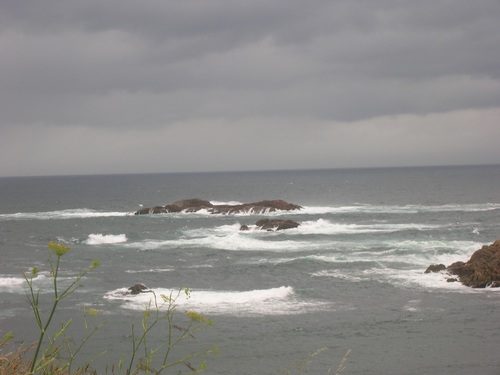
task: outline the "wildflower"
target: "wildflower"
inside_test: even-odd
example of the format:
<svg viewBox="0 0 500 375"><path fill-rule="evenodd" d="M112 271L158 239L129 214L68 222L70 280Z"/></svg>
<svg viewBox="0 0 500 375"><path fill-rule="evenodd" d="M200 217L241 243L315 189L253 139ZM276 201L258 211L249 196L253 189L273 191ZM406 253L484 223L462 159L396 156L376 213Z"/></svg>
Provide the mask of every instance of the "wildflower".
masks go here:
<svg viewBox="0 0 500 375"><path fill-rule="evenodd" d="M51 241L49 243L49 248L53 250L56 255L56 256L60 257L66 253L70 248L62 245L59 243L55 243Z"/></svg>
<svg viewBox="0 0 500 375"><path fill-rule="evenodd" d="M193 321L203 323L208 326L212 326L213 324L213 322L209 319L198 313L193 311L186 311L186 315Z"/></svg>
<svg viewBox="0 0 500 375"><path fill-rule="evenodd" d="M88 312L90 316L97 316L101 314L101 311L97 310L93 308L89 308L91 309L88 309Z"/></svg>

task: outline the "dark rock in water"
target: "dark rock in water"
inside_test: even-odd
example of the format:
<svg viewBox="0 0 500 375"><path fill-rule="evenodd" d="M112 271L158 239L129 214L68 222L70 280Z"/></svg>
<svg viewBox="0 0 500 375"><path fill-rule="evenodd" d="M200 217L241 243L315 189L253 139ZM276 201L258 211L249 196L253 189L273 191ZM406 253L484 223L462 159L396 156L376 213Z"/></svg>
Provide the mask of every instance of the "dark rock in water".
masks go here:
<svg viewBox="0 0 500 375"><path fill-rule="evenodd" d="M300 224L296 222L291 220L277 219L260 219L255 224L258 229L271 231L278 230L282 230L294 228L298 227ZM240 225L240 231L248 231L250 228L246 225Z"/></svg>
<svg viewBox="0 0 500 375"><path fill-rule="evenodd" d="M455 278L447 278L446 281L449 282L456 282L459 280Z"/></svg>
<svg viewBox="0 0 500 375"><path fill-rule="evenodd" d="M446 269L446 266L443 264L434 264L432 265L431 265L426 269L424 273L434 273L439 272Z"/></svg>
<svg viewBox="0 0 500 375"><path fill-rule="evenodd" d="M295 228L299 226L300 224L292 220L276 219L261 219L256 222L256 226L263 230L282 230Z"/></svg>
<svg viewBox="0 0 500 375"><path fill-rule="evenodd" d="M133 286L128 288L128 289L130 292L130 294L135 295L142 293L148 292L152 292L149 288L142 284L136 284Z"/></svg>
<svg viewBox="0 0 500 375"><path fill-rule="evenodd" d="M177 201L171 204L172 208L178 207L181 211L190 211L194 212L203 209L207 209L213 207L213 205L208 201L195 198L193 199L189 199Z"/></svg>
<svg viewBox="0 0 500 375"><path fill-rule="evenodd" d="M154 207L148 208L144 208L139 210L134 214L138 215L147 214L152 214L165 213L167 212L165 208L165 207L160 206L156 206Z"/></svg>
<svg viewBox="0 0 500 375"><path fill-rule="evenodd" d="M158 206L151 208L144 208L135 212L136 215L162 213L183 212L196 212L202 210L206 210L212 214L226 214L249 213L259 214L281 210L298 210L302 208L301 206L281 200L269 200L233 205L214 205L208 201L195 198L193 199L180 200L164 206Z"/></svg>
<svg viewBox="0 0 500 375"><path fill-rule="evenodd" d="M464 285L475 288L483 288L487 286L494 287L500 287L500 240L496 240L493 244L484 246L480 249L474 252L470 259L466 263L462 262L456 262L449 266L447 269L449 273L458 276L459 281Z"/></svg>

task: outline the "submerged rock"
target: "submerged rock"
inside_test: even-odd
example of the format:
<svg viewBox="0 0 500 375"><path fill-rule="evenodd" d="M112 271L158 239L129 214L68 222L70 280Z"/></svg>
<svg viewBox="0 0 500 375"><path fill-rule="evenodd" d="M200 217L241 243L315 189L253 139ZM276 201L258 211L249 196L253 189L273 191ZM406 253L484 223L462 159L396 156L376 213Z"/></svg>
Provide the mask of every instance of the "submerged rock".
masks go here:
<svg viewBox="0 0 500 375"><path fill-rule="evenodd" d="M144 208L135 212L136 215L181 212L197 212L201 210L205 210L212 214L227 214L250 213L259 214L273 212L280 210L288 211L293 210L299 210L303 207L281 200L267 200L250 203L246 203L233 205L215 205L208 201L195 198L193 199L180 200L164 206L157 206L150 208Z"/></svg>

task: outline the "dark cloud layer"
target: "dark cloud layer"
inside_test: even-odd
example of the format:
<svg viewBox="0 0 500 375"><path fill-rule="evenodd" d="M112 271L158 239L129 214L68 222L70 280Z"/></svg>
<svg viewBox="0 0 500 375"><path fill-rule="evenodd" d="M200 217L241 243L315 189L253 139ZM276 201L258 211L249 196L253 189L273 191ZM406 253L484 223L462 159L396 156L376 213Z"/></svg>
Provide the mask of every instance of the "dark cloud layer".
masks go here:
<svg viewBox="0 0 500 375"><path fill-rule="evenodd" d="M9 160L9 153L22 149L15 162L0 162L0 175L134 172L200 170L436 164L500 163L500 151L485 150L492 140L499 137L500 85L500 3L496 0L471 2L463 0L383 1L352 0L268 1L236 2L227 0L171 1L94 0L84 1L0 1L0 121L2 160ZM69 145L70 156L61 161L36 142L44 140ZM229 157L212 145L221 144L236 155ZM175 157L177 164L161 164L156 161ZM73 144L77 136L85 140L87 147ZM269 144L261 139L267 134L277 137ZM460 137L453 146L449 140L453 135ZM100 146L99 164L93 157ZM263 153L259 141L270 149Z"/></svg>

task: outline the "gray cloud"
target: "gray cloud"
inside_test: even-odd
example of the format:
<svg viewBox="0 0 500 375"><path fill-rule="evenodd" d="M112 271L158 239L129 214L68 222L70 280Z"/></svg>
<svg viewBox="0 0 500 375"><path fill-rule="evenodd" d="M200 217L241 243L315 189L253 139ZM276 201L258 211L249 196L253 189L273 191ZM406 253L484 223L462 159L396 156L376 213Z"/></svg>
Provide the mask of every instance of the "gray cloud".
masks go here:
<svg viewBox="0 0 500 375"><path fill-rule="evenodd" d="M0 3L0 130L3 134L0 144L7 151L7 136L15 140L18 148L29 149L24 164L3 166L0 175L30 173L30 162L44 163L44 149L35 149L28 139L42 129L61 142L70 141L75 132L89 137L87 143L99 145L94 136L110 144L119 139L122 145L115 148L126 159L126 145L140 149L140 144L154 144L162 137L177 137L175 145L184 156L185 164L154 170L197 169L201 164L187 157L190 144L204 143L191 138L203 128L203 136L221 140L243 153L238 163L230 163L212 148L206 148L209 169L263 168L264 160L252 164L247 160L257 160L251 149L243 146L242 136L251 137L247 130L289 135L278 139L286 145L278 149L286 154L292 149L303 150L300 167L315 167L320 160L336 159L341 152L325 145L324 129L365 129L360 136L369 139L378 133L408 139L413 133L423 134L420 141L433 147L434 159L419 158L394 143L391 149L366 145L367 154L352 155L348 166L388 165L395 156L402 164L429 163L499 162L500 153L484 152L472 160L467 146L457 149L435 144L435 139L445 142L445 135L436 136L425 123L437 117L443 122L443 129L452 132L457 113L473 114L470 121L492 121L491 116L500 106L500 4L497 0L464 1L301 1L143 1L119 0L65 1L48 0L42 2L18 1ZM481 128L482 136L473 137L476 146L498 135L499 124L494 121ZM75 156L85 173L91 173L95 165L84 149L75 150ZM339 130L345 138L343 146L359 142L355 130L346 133ZM294 167L299 163L270 162L270 155L266 159L268 168ZM146 158L141 158L129 171L142 171L148 163ZM309 136L309 144L323 145L313 152L302 145ZM462 124L459 129L475 129L476 123ZM124 162L123 167L115 162L115 168L127 170L132 164ZM59 166L58 173L68 173L68 168ZM144 152L152 158L167 155ZM111 156L103 150L101 159ZM227 137L216 132L225 129Z"/></svg>

